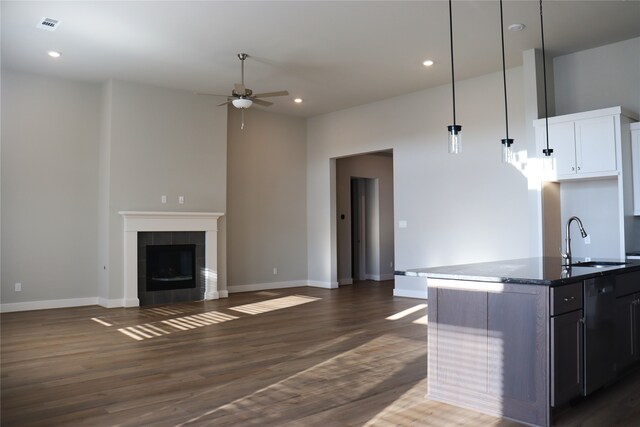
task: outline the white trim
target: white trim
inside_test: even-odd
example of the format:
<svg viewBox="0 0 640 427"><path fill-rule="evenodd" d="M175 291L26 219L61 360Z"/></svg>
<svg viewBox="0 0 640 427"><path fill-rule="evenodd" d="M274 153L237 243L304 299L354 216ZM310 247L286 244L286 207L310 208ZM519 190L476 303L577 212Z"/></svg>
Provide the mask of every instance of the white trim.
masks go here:
<svg viewBox="0 0 640 427"><path fill-rule="evenodd" d="M318 287L328 289L335 289L339 287L339 283L337 282L330 282L316 281L311 280L307 281L307 286L314 287Z"/></svg>
<svg viewBox="0 0 640 427"><path fill-rule="evenodd" d="M297 287L306 287L307 285L306 280L300 281L274 282L269 283L249 284L244 285L228 286L228 293L234 293L247 292L265 290L288 288Z"/></svg>
<svg viewBox="0 0 640 427"><path fill-rule="evenodd" d="M343 285L349 285L353 284L353 279L351 278L341 278L343 279L339 279L338 283L342 286Z"/></svg>
<svg viewBox="0 0 640 427"><path fill-rule="evenodd" d="M394 289L393 294L396 297L404 297L422 299L428 299L428 293L426 289L423 291L415 291L400 289Z"/></svg>
<svg viewBox="0 0 640 427"><path fill-rule="evenodd" d="M229 291L227 290L220 290L219 293L219 297L222 298L228 298L229 294Z"/></svg>
<svg viewBox="0 0 640 427"><path fill-rule="evenodd" d="M94 297L88 298L81 298L65 299L53 300L35 301L0 304L0 312L5 313L9 312L26 311L48 309L63 308L93 305L98 305L98 298Z"/></svg>
<svg viewBox="0 0 640 427"><path fill-rule="evenodd" d="M112 308L121 307L125 306L125 302L121 299L108 299L100 297L98 297L97 300L97 304L105 308ZM139 306L139 302L138 300L138 304Z"/></svg>

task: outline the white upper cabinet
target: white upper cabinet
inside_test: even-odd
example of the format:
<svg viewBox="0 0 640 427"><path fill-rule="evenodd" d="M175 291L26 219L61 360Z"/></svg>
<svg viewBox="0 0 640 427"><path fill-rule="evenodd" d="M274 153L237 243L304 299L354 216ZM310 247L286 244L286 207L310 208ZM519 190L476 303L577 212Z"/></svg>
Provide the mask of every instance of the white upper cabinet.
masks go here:
<svg viewBox="0 0 640 427"><path fill-rule="evenodd" d="M549 147L553 149L553 154L555 166L553 177L559 181L586 178L594 178L619 175L620 169L619 155L620 151L620 115L622 110L618 107L549 118ZM542 149L546 147L545 120L541 119L534 122L536 133L537 156L542 156Z"/></svg>

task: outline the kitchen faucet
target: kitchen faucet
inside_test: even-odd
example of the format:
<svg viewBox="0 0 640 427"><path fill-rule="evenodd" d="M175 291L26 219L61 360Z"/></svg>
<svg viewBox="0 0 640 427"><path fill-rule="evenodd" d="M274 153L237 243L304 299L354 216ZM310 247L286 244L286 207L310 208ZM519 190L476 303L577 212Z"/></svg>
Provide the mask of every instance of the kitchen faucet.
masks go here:
<svg viewBox="0 0 640 427"><path fill-rule="evenodd" d="M576 216L573 216L568 219L566 226L566 239L565 237L566 245L566 252L562 254L562 258L566 261L562 264L566 266L571 266L572 262L571 251L570 226L574 219L578 223L579 229L581 233L582 238L586 238L587 234L580 219Z"/></svg>

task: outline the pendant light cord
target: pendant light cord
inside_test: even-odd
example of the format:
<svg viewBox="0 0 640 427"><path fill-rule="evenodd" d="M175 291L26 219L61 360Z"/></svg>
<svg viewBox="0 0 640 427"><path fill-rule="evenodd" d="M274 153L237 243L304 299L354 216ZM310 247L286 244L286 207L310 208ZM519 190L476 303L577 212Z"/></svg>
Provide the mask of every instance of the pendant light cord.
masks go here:
<svg viewBox="0 0 640 427"><path fill-rule="evenodd" d="M550 156L552 150L549 149L549 140L548 117L548 111L547 90L546 67L546 56L544 38L543 10L542 7L543 7L542 0L539 1L540 11L541 34L542 48L542 52L543 74L544 96L545 117L546 143L546 149L544 153L546 156Z"/></svg>
<svg viewBox="0 0 640 427"><path fill-rule="evenodd" d="M503 4L502 0L500 0L500 9L501 31L502 59L503 71L503 80L504 94L505 116L505 124L506 140L509 141L508 113L507 93L506 70L505 52L504 37L503 11Z"/></svg>
<svg viewBox="0 0 640 427"><path fill-rule="evenodd" d="M451 64L452 86L453 110L453 125L456 126L456 113L455 94L454 59L453 39L452 18L452 0L449 0L449 7L450 29L450 42Z"/></svg>

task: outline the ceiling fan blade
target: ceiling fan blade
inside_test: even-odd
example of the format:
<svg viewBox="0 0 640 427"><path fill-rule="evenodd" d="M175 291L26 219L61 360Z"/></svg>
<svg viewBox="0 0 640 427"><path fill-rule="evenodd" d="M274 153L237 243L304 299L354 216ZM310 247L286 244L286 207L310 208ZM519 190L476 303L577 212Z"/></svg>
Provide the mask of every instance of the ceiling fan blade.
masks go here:
<svg viewBox="0 0 640 427"><path fill-rule="evenodd" d="M226 102L216 105L218 106L222 106L227 105L231 103L231 101L226 101Z"/></svg>
<svg viewBox="0 0 640 427"><path fill-rule="evenodd" d="M235 83L237 84L234 84L234 88L237 93L243 95L241 94L245 94L246 90L244 85L239 83Z"/></svg>
<svg viewBox="0 0 640 427"><path fill-rule="evenodd" d="M206 96L212 96L223 97L227 97L229 96L225 94L225 95L218 94L206 93L196 92L197 95Z"/></svg>
<svg viewBox="0 0 640 427"><path fill-rule="evenodd" d="M289 92L287 91L278 91L276 92L262 93L253 95L253 97L257 97L262 98L266 97L285 96L289 95Z"/></svg>
<svg viewBox="0 0 640 427"><path fill-rule="evenodd" d="M252 101L257 104L263 106L267 107L274 104L271 102L262 100L262 99L251 98Z"/></svg>

